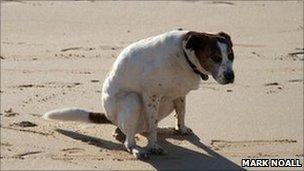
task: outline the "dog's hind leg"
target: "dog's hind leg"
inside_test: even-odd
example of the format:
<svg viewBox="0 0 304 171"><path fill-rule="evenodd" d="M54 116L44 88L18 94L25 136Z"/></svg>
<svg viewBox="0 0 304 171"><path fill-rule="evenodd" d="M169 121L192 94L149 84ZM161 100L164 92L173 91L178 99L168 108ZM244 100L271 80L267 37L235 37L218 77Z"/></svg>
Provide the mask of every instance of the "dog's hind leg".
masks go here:
<svg viewBox="0 0 304 171"><path fill-rule="evenodd" d="M124 145L129 152L133 154L136 158L143 159L148 157L148 155L146 152L136 145L135 138L135 134L137 133L138 123L142 109L142 103L141 99L138 94L134 93L128 93L128 94L121 98L119 104L118 125L125 137Z"/></svg>

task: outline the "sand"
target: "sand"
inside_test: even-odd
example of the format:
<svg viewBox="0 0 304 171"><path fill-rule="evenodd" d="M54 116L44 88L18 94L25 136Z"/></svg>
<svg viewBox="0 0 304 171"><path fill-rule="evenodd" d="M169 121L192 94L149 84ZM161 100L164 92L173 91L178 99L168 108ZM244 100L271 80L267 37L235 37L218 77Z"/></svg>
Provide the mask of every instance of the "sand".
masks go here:
<svg viewBox="0 0 304 171"><path fill-rule="evenodd" d="M80 2L70 1L2 1L1 6L1 170L36 169L59 169L63 170L72 169L89 170L130 169L134 170L177 169L241 169L241 158L291 158L303 160L303 1L240 2L184 1L167 2L163 1L147 2L84 1ZM189 30L217 33L222 30L230 34L234 43L235 57L234 68L236 76L235 85L220 86L212 79L202 81L199 89L190 93L187 97L187 107L186 124L194 131L194 135L183 137L172 133L171 129L174 125L174 115L168 117L159 124L159 142L169 152L165 156L154 156L149 160L141 162L125 151L122 145L111 137L115 127L111 125L102 125L67 122L54 122L43 120L40 115L50 110L59 108L76 106L99 112L103 112L100 101L102 83L113 62L122 49L132 42L180 27ZM141 147L145 145L146 139L139 134L137 139Z"/></svg>

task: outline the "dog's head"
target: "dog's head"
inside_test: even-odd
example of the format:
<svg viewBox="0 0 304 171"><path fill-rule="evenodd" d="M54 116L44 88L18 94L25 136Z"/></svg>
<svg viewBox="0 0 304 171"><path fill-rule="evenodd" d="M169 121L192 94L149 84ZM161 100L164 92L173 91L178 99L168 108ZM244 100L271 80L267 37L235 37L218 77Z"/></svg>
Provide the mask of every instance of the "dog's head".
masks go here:
<svg viewBox="0 0 304 171"><path fill-rule="evenodd" d="M204 72L213 76L213 77L218 83L223 84L234 83L234 74L233 67L234 53L232 48L233 46L230 36L227 33L221 32L217 34L213 34L194 32L188 32L185 36L183 44L183 48L189 55L190 61L197 61L197 65L201 65L195 67L201 68Z"/></svg>

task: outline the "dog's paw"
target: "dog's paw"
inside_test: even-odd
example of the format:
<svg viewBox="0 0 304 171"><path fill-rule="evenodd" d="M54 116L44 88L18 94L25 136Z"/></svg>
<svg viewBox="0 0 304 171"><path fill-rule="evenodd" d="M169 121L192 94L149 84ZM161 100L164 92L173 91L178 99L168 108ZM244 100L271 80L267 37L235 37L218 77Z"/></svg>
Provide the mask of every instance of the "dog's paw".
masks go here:
<svg viewBox="0 0 304 171"><path fill-rule="evenodd" d="M150 158L150 154L146 151L137 149L133 149L132 152L133 156L137 159L142 160L146 160Z"/></svg>
<svg viewBox="0 0 304 171"><path fill-rule="evenodd" d="M175 128L175 133L181 135L192 135L193 133L193 132L190 128L186 127L182 127L180 128Z"/></svg>
<svg viewBox="0 0 304 171"><path fill-rule="evenodd" d="M156 145L152 147L149 147L148 150L149 155L150 154L159 155L163 155L167 153L161 146L157 145Z"/></svg>
<svg viewBox="0 0 304 171"><path fill-rule="evenodd" d="M150 158L150 153L149 155L148 151L144 150L138 146L134 145L135 146L126 147L126 149L129 153L133 154L133 156L137 159L142 160L146 160Z"/></svg>

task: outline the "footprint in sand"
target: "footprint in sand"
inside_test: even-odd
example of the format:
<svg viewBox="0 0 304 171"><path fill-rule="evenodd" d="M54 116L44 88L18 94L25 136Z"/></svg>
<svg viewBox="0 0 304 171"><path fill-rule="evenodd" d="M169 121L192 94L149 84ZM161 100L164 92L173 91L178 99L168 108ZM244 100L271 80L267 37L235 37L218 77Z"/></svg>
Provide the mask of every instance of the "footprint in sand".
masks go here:
<svg viewBox="0 0 304 171"><path fill-rule="evenodd" d="M230 5L232 6L236 4L235 3L227 1L212 1L212 4L217 4Z"/></svg>
<svg viewBox="0 0 304 171"><path fill-rule="evenodd" d="M234 146L255 146L260 145L277 144L282 144L297 143L297 141L292 139L276 139L274 140L257 140L239 141L235 141L217 140L211 140L211 146L216 146L222 148Z"/></svg>
<svg viewBox="0 0 304 171"><path fill-rule="evenodd" d="M73 88L82 84L83 83L75 82L45 82L47 83L33 84L24 84L15 86L11 86L8 88L17 88L21 90L22 91L28 89L39 88L37 89L52 88L58 89L59 87L61 92L63 89L67 91L71 91L72 89ZM25 103L23 105L31 103L35 101L40 102L46 102L51 99L52 99L57 96L58 96L58 94L52 93L50 94L44 94L42 95L36 94L33 96L26 99L21 102ZM62 93L63 95L66 93Z"/></svg>
<svg viewBox="0 0 304 171"><path fill-rule="evenodd" d="M17 115L18 115L20 114L15 112L11 109L13 108L9 108L8 110L4 110L4 114L5 112L4 116L7 117L13 117Z"/></svg>
<svg viewBox="0 0 304 171"><path fill-rule="evenodd" d="M24 159L25 156L29 156L30 155L42 153L42 151L31 151L33 152L28 152L14 155L13 157L12 155L13 158Z"/></svg>
<svg viewBox="0 0 304 171"><path fill-rule="evenodd" d="M264 85L266 86L278 86L280 84L276 82L272 82L274 83L268 83Z"/></svg>
<svg viewBox="0 0 304 171"><path fill-rule="evenodd" d="M91 80L92 83L96 83L100 81L98 80Z"/></svg>
<svg viewBox="0 0 304 171"><path fill-rule="evenodd" d="M45 82L47 83L35 84L24 84L16 86L11 86L8 88L66 88L64 87L71 88L82 84L78 82L66 82L68 83L64 82Z"/></svg>
<svg viewBox="0 0 304 171"><path fill-rule="evenodd" d="M278 146L282 146L282 148L286 148L287 149L292 145L297 143L297 141L292 139L276 139L274 140L258 140L238 141L214 140L211 140L211 147L213 150L220 151L227 154L227 155L236 156L245 156L249 158L252 157L272 157L279 156L283 152L281 151L271 150L276 148L272 148L270 147ZM266 152L262 150L262 151L258 152L256 151L252 151L252 149L259 149L260 148L262 149L266 148L270 150ZM290 155L294 155L295 156L299 154L287 150L286 153L290 153Z"/></svg>
<svg viewBox="0 0 304 171"><path fill-rule="evenodd" d="M273 83L267 83L263 85L270 88L266 88L269 89L265 92L268 94L277 93L277 90L283 90L283 86L280 84L276 82L271 82Z"/></svg>
<svg viewBox="0 0 304 171"><path fill-rule="evenodd" d="M283 90L284 86L283 85L278 83L279 82L270 82L272 83L267 83L263 85L269 88L266 89L268 89L266 93L268 94L277 93L277 90ZM303 79L291 79L293 80L289 80L286 82L291 83L299 83L303 82Z"/></svg>
<svg viewBox="0 0 304 171"><path fill-rule="evenodd" d="M65 148L60 151L71 153L76 153L86 151L84 149L80 148Z"/></svg>
<svg viewBox="0 0 304 171"><path fill-rule="evenodd" d="M18 122L10 124L10 126L27 127L35 127L38 125L29 121L20 121L22 122Z"/></svg>
<svg viewBox="0 0 304 171"><path fill-rule="evenodd" d="M291 79L293 80L289 80L288 82L293 83L303 82L303 79Z"/></svg>
<svg viewBox="0 0 304 171"><path fill-rule="evenodd" d="M279 57L278 57L274 59L285 60L301 61L304 61L304 48L296 48L292 51L294 52L287 53L286 55L282 55Z"/></svg>

